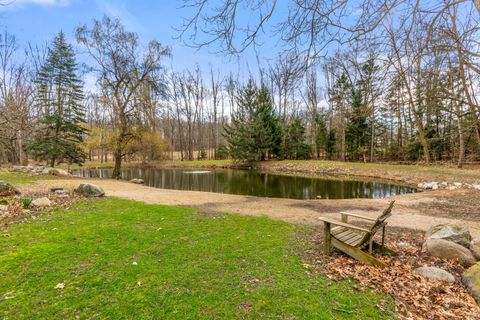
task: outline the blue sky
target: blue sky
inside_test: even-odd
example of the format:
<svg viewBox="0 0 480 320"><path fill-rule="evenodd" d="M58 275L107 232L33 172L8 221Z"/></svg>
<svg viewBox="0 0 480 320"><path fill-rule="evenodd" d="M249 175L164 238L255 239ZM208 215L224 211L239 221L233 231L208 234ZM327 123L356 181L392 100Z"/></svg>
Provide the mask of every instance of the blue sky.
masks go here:
<svg viewBox="0 0 480 320"><path fill-rule="evenodd" d="M198 64L206 73L212 65L214 70L218 69L223 75L232 72L247 75L249 71L256 73L257 65L253 49L246 53L239 62L234 58L214 54L215 48L197 50L186 46L179 40L174 38L179 34L174 28L181 25L182 17L188 16L188 12L181 8L181 1L173 0L146 0L142 1L128 0L8 0L12 2L8 6L0 8L0 25L16 36L17 41L20 47L25 47L29 42L38 45L51 41L56 34L61 30L65 32L70 43L74 45L79 56L79 60L85 59L81 48L76 45L74 38L74 29L78 26L84 24L90 25L93 19L99 19L104 15L120 18L128 30L137 32L143 42L154 39L159 40L162 44L170 46L173 52L171 63L174 69L179 71L191 68ZM272 49L274 45L272 41L262 47L262 57L267 58L266 52L274 56Z"/></svg>

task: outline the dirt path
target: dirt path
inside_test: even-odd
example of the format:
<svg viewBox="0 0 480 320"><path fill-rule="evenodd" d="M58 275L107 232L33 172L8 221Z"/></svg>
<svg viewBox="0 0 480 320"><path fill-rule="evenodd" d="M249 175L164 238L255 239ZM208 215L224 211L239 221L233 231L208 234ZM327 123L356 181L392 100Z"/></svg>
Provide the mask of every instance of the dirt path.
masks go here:
<svg viewBox="0 0 480 320"><path fill-rule="evenodd" d="M289 222L310 225L322 225L317 217L326 216L336 217L339 211L347 211L375 217L386 205L389 199L396 199L396 204L393 215L389 220L391 226L420 230L425 231L433 224L442 223L463 223L468 225L473 236L476 237L480 236L480 221L468 221L451 218L436 217L429 215L424 215L417 209L417 205L422 203L426 204L438 201L448 193L453 196L457 191L451 191L441 190L404 195L385 199L305 200L266 198L205 192L159 189L135 184L128 182L105 179L70 179L68 180L47 180L39 182L33 186L23 187L24 189L43 190L50 187L59 187L74 188L81 182L88 182L96 184L102 187L108 196L112 196L139 201L152 204L177 205L197 208L206 211L227 212L257 216L266 215L273 218Z"/></svg>

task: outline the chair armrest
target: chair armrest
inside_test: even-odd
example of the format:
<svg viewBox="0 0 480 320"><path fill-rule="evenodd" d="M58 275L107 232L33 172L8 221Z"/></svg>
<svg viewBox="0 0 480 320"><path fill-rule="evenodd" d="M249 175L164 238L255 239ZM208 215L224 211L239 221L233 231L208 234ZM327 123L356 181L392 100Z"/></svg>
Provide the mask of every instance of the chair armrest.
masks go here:
<svg viewBox="0 0 480 320"><path fill-rule="evenodd" d="M370 221L372 221L372 222L377 220L377 219L364 216L356 214L345 212L341 212L339 213L343 216L349 216Z"/></svg>
<svg viewBox="0 0 480 320"><path fill-rule="evenodd" d="M370 233L370 230L347 223L342 222L337 220L324 217L320 217L319 220L324 221L322 222L331 224L335 225L340 226L347 228L356 230L368 233Z"/></svg>

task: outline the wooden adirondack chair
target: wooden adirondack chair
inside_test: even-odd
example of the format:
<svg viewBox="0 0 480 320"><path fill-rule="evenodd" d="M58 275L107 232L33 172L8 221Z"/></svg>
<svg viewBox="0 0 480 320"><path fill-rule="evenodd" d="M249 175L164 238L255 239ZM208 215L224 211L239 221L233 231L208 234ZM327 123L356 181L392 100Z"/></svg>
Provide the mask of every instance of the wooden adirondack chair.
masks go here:
<svg viewBox="0 0 480 320"><path fill-rule="evenodd" d="M379 217L375 219L355 214L345 212L341 212L341 221L328 218L318 218L324 222L324 253L329 256L332 246L360 261L368 264L383 268L385 264L373 256L372 252L374 248L381 248L382 251L387 250L392 253L394 252L384 247L385 237L385 228L387 224L386 220L392 213L392 209L395 201L391 201L388 206ZM373 222L370 228L364 228L348 223L348 217L352 217L368 221ZM376 243L373 239L374 235L382 228L382 237L381 244ZM368 246L368 253L361 250Z"/></svg>

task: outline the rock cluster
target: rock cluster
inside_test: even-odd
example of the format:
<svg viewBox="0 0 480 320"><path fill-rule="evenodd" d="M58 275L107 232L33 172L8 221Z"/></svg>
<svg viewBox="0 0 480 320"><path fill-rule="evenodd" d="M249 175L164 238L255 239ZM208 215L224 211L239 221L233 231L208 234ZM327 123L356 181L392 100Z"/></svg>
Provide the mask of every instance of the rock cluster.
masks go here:
<svg viewBox="0 0 480 320"><path fill-rule="evenodd" d="M456 259L463 265L468 268L462 275L462 281L469 291L480 304L480 238L472 239L471 235L467 227L463 225L445 224L439 224L431 227L426 234L426 240L422 248L431 255L439 258L450 259ZM441 280L451 282L453 276L447 272L441 269L430 267L424 267L413 270L415 273L429 279L436 280Z"/></svg>
<svg viewBox="0 0 480 320"><path fill-rule="evenodd" d="M10 170L10 171L15 172L19 172L35 174L40 175L49 175L64 176L68 176L71 174L65 170L57 168L46 167L42 166L36 166L28 165L26 166L13 166Z"/></svg>
<svg viewBox="0 0 480 320"><path fill-rule="evenodd" d="M429 190L445 189L449 190L462 189L473 189L480 190L480 184L473 184L456 182L452 183L445 182L441 182L431 181L433 182L428 182L420 183L417 185L418 189Z"/></svg>

